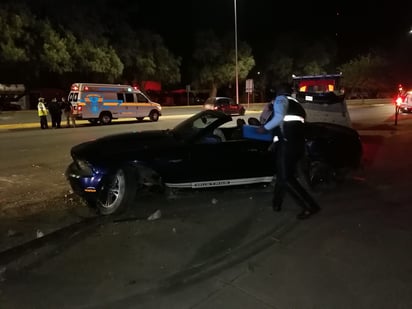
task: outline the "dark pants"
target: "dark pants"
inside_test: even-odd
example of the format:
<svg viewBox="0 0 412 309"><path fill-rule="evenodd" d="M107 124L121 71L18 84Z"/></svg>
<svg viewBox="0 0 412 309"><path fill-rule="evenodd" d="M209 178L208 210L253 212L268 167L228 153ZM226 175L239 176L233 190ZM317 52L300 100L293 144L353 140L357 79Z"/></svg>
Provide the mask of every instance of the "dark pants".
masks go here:
<svg viewBox="0 0 412 309"><path fill-rule="evenodd" d="M51 119L53 129L54 128L60 128L61 126L61 113L59 112L52 112L54 113L50 113L51 115Z"/></svg>
<svg viewBox="0 0 412 309"><path fill-rule="evenodd" d="M40 125L41 129L48 129L48 125L47 116L43 115L45 116L40 116Z"/></svg>
<svg viewBox="0 0 412 309"><path fill-rule="evenodd" d="M274 189L273 202L273 207L278 210L280 209L286 193L289 193L303 210L313 211L319 209L319 206L313 198L305 189L296 177L298 164L303 157L305 152L304 124L295 120L290 122L284 123L284 136L280 136L276 146L275 154L276 164L276 181Z"/></svg>

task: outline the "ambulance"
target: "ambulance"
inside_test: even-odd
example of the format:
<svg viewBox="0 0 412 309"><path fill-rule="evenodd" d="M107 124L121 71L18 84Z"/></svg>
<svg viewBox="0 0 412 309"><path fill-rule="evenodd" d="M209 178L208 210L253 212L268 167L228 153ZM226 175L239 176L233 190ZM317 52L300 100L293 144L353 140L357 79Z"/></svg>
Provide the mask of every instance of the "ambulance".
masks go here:
<svg viewBox="0 0 412 309"><path fill-rule="evenodd" d="M135 118L140 121L147 117L153 122L157 121L161 115L161 105L150 100L146 95L136 88L129 85L111 84L85 83L72 83L68 98L68 102L72 104L73 108L73 114L76 119L83 120L87 120L91 123L95 124L99 123L105 125L110 124L113 119L128 118Z"/></svg>

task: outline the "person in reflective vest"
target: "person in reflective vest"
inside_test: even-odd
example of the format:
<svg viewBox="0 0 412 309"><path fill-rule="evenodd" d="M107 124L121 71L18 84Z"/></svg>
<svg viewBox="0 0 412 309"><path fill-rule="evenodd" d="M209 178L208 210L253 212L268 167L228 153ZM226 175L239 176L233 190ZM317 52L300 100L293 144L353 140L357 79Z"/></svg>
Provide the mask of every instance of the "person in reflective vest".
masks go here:
<svg viewBox="0 0 412 309"><path fill-rule="evenodd" d="M38 115L40 119L40 125L41 129L48 129L48 123L47 118L48 112L44 102L44 98L40 97L42 98L39 98L37 107L38 111Z"/></svg>
<svg viewBox="0 0 412 309"><path fill-rule="evenodd" d="M289 193L302 208L302 212L297 215L297 219L306 219L321 209L312 196L308 193L296 177L297 167L299 162L303 157L305 153L305 145L304 124L306 116L306 112L299 102L291 96L292 92L292 87L288 84L284 83L277 87L276 96L273 102L273 116L268 122L257 129L259 133L264 133L270 131L274 133L274 142L276 142L276 148L274 152L276 163L276 181L273 194L273 202L272 206L274 211L280 211L286 193Z"/></svg>

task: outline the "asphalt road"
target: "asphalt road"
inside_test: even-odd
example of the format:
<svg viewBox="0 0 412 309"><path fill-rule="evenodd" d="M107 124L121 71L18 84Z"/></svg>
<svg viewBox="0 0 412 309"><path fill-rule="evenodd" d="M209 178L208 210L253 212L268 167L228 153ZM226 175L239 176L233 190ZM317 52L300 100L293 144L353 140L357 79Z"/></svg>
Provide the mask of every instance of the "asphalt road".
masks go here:
<svg viewBox="0 0 412 309"><path fill-rule="evenodd" d="M299 209L289 200L281 213L275 214L270 210L271 187L251 187L239 189L184 192L164 198L155 197L149 192L136 202L142 204L123 216L109 219L96 218L71 196L64 197L64 192L54 192L55 200L49 201L47 209L32 216L9 217L1 222L2 244L26 237L30 230L47 234L26 246L15 247L0 254L0 264L8 266L0 269L0 301L4 308L260 308L408 308L411 304L412 287L410 262L412 238L409 181L408 158L411 148L412 118L403 114L395 127L390 107L378 106L360 109L350 115L361 136L366 150L364 167L340 188L326 188L314 194L323 207L322 212L304 223L294 220ZM2 145L10 145L13 138L21 141L10 153L2 154L0 176L17 181L0 192L1 196L19 203L23 196L34 195L30 190L24 194L30 181L24 182L25 171L31 166L35 170L47 170L38 180L51 174L54 184L61 171L60 164L43 158L42 145L49 145L48 151L64 154L63 144L72 142L66 129L48 135L38 130L8 132L0 136ZM76 138L92 138L89 126L76 132ZM158 220L148 221L148 216L158 210L162 213ZM14 174L6 174L11 163L18 171ZM45 201L45 196L40 196L32 205ZM58 225L68 227L52 233ZM55 188L65 188L57 183ZM27 156L34 150L35 156ZM368 120L361 121L367 114Z"/></svg>

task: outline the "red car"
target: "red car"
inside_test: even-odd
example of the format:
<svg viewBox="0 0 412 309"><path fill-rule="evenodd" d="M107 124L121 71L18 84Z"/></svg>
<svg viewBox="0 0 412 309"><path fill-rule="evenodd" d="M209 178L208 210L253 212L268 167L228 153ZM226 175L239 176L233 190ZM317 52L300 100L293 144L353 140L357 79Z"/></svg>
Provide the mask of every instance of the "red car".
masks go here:
<svg viewBox="0 0 412 309"><path fill-rule="evenodd" d="M204 102L203 107L206 110L216 110L221 111L228 115L239 115L243 116L244 115L246 110L244 106L240 104L238 104L232 99L228 97L210 97Z"/></svg>

